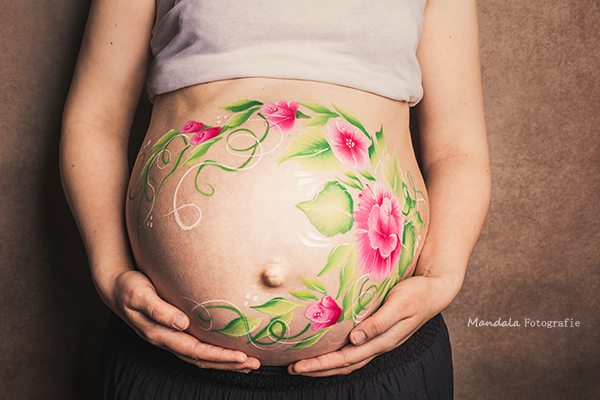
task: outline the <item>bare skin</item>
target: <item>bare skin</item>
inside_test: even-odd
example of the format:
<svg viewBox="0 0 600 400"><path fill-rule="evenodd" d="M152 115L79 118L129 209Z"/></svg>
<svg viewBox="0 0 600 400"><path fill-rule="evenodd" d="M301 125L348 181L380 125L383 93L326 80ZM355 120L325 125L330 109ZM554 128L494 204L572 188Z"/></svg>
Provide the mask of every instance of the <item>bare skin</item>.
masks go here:
<svg viewBox="0 0 600 400"><path fill-rule="evenodd" d="M136 104L141 91L149 57L148 46L154 15L154 1L144 0L125 2L99 0L94 2L77 68L65 110L61 151L61 166L65 190L86 244L93 278L102 299L146 340L177 355L184 360L204 368L227 369L245 372L259 367L260 361L243 353L202 342L184 331L191 322L186 314L160 298L149 279L135 270L124 221L125 196L128 178L126 154L127 139ZM374 357L401 344L425 322L449 305L460 289L469 257L481 229L489 203L490 189L489 165L480 82L475 4L471 1L447 1L431 0L425 12L425 26L418 52L423 74L425 97L418 107L422 146L423 171L429 194L431 218L428 237L416 267L415 276L401 282L394 287L381 309L352 330L349 337L352 342L338 351L294 363L289 368L290 373L318 376L348 373L364 365ZM383 99L391 113L399 107L395 102Z"/></svg>

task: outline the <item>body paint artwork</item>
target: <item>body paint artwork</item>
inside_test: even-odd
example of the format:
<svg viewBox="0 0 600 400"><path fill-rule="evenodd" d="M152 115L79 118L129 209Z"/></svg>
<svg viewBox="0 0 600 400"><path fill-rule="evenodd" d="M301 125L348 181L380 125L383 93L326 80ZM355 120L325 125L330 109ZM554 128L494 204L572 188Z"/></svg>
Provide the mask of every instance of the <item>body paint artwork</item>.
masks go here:
<svg viewBox="0 0 600 400"><path fill-rule="evenodd" d="M286 351L313 346L335 324L351 319L355 326L372 307L378 307L412 262L427 212L424 193L418 191L409 172L402 173L395 153L388 154L383 127L372 135L355 115L334 105L330 108L318 103L298 103L294 101L281 101L266 104L253 99L243 98L219 107L233 114L222 127L214 127L195 121L188 122L179 130L170 130L152 146L149 152L140 155L145 163L139 178L129 194L130 200L138 200L137 227L142 228L150 217L140 215L142 201L152 205L161 188L177 169L187 169L178 184L177 189L189 174L195 173L194 183L199 194L209 197L215 193L215 187L210 184L203 190L198 183L200 172L209 166L232 172L242 171L256 165L265 153L262 144L270 134L286 134L300 123L305 127L291 139L283 156L278 160L279 164L295 162L301 169L294 174L300 185L307 185L307 200L294 205L322 236L309 232L297 238L308 247L322 248L329 246L330 238L356 228L355 241L338 245L332 249L324 266L314 279L303 277L301 286L295 291L289 290L289 298L275 297L262 304L249 307L265 315L261 317L248 316L235 304L222 300L210 300L194 306L193 313L210 331L232 337L246 337L249 343L262 348L270 348L288 345ZM182 230L191 230L201 221L201 211L196 204L178 205L175 189L172 214ZM209 158L211 148L224 138L228 152L240 153L243 162L236 166L227 166ZM213 327L211 310L226 309L235 316L225 327ZM318 277L333 273L340 275L338 293L328 293ZM196 207L199 217L194 223L186 225L178 218L178 212L184 207ZM254 144L243 148L233 147L232 142L238 133L253 138ZM253 117L264 121L264 132L258 134L244 126ZM289 325L294 318L304 318L307 324L298 332L290 332ZM316 183L310 171L327 172L332 178L323 184ZM183 140L184 148L173 157L168 146L175 140ZM169 170L160 183L151 177L153 167Z"/></svg>

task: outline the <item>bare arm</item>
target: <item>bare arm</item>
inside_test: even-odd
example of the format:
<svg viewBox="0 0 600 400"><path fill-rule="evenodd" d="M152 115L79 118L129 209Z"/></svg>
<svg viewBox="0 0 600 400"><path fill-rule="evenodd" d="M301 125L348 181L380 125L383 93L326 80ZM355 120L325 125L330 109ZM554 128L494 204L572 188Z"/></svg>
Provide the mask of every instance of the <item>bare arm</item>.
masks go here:
<svg viewBox="0 0 600 400"><path fill-rule="evenodd" d="M63 130L61 144L61 169L65 191L71 207L75 215L86 246L93 276L101 295L105 295L115 276L130 269L133 264L130 252L124 223L125 193L128 181L127 144L133 116L143 85L149 54L148 46L153 10L148 0L126 2L97 1L93 3L75 73L63 115ZM131 15L134 8L138 8L139 16L130 24L126 17Z"/></svg>
<svg viewBox="0 0 600 400"><path fill-rule="evenodd" d="M151 282L142 274L134 269L125 223L125 202L128 180L127 145L133 117L146 75L150 53L149 48L150 34L154 20L155 0L97 0L93 2L75 73L63 115L63 129L61 143L61 171L65 192L76 219L86 247L93 279L99 293L104 302L149 342L173 352L181 358L198 366L222 369L246 370L258 367L258 360L249 358L243 353L201 343L196 338L181 331L188 327L189 319L184 313L159 298Z"/></svg>
<svg viewBox="0 0 600 400"><path fill-rule="evenodd" d="M423 172L430 196L431 218L432 223L417 268L416 275L445 278L448 298L443 299L444 308L451 302L461 287L467 263L480 232L489 206L491 187L489 168L489 157L482 101L477 21L475 2L454 0L445 5L453 11L439 9L434 6L427 10L425 18L435 21L435 29L425 29L418 55L423 71L423 84L426 95L417 110L420 125Z"/></svg>
<svg viewBox="0 0 600 400"><path fill-rule="evenodd" d="M450 304L460 290L470 255L480 233L490 201L490 187L489 161L481 89L476 8L474 0L429 0L425 13L425 25L417 53L423 74L424 97L418 108L424 176L427 184L430 208L430 223L429 230L414 276L398 283L391 291L381 309L357 326L350 334L351 343L338 351L296 363L289 368L290 372L313 376L322 376L348 373L364 365L376 356L393 349L403 343L422 325Z"/></svg>

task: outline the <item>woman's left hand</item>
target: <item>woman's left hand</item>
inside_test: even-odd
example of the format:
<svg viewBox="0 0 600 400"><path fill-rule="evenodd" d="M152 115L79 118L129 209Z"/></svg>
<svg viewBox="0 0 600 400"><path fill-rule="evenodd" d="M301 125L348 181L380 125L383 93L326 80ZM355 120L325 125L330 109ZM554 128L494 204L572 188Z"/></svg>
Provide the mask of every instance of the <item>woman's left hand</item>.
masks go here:
<svg viewBox="0 0 600 400"><path fill-rule="evenodd" d="M378 311L355 327L349 334L351 343L336 351L313 358L298 361L288 367L288 373L316 377L347 374L365 365L375 357L379 355L392 350L403 343L426 322L444 309L451 301L456 291L448 286L448 280L436 277L413 276L395 285L390 292L384 303Z"/></svg>

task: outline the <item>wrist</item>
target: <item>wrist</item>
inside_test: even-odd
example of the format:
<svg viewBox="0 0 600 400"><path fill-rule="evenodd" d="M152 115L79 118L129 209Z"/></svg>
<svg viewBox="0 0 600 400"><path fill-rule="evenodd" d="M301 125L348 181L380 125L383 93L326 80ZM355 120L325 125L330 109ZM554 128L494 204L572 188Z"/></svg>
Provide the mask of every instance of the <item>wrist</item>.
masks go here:
<svg viewBox="0 0 600 400"><path fill-rule="evenodd" d="M107 304L112 310L114 302L114 292L117 280L122 274L136 270L132 261L132 260L126 258L124 259L120 259L108 260L104 262L90 263L90 269L93 282L99 295L105 304Z"/></svg>
<svg viewBox="0 0 600 400"><path fill-rule="evenodd" d="M431 293L435 293L437 300L439 311L441 311L449 306L458 294L462 286L464 280L465 268L448 269L441 271L439 271L434 268L423 268L419 269L418 266L414 276L418 277L426 278L433 287Z"/></svg>

